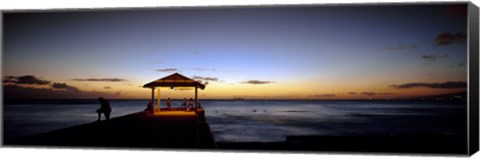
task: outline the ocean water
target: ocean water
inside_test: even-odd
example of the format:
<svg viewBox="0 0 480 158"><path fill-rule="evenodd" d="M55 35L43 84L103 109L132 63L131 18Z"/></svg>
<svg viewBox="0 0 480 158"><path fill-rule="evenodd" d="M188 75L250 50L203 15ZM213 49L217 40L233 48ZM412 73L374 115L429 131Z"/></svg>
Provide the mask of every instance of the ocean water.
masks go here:
<svg viewBox="0 0 480 158"><path fill-rule="evenodd" d="M311 135L416 135L420 134L449 135L456 135L463 136L466 132L466 103L450 102L402 101L242 101L222 101L209 100L200 102L205 109L206 118L216 141L225 142L246 142L255 141L266 142L285 141L286 136ZM38 101L5 102L3 108L4 139L8 140L72 126L93 122L97 119L96 109L100 107L97 100L36 100ZM113 118L144 110L148 100L109 100L113 110L110 116ZM181 101L172 101L173 107L181 105Z"/></svg>

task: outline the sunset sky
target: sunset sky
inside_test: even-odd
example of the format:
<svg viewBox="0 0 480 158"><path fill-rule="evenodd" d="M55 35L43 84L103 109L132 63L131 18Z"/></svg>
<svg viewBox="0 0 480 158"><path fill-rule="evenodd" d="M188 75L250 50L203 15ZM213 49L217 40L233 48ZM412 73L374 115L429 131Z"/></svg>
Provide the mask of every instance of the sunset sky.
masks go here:
<svg viewBox="0 0 480 158"><path fill-rule="evenodd" d="M199 98L228 99L239 97L251 99L348 99L389 98L440 94L465 91L467 76L467 28L466 5L444 5L392 6L329 6L279 7L167 8L119 10L47 11L29 13L21 12L8 12L3 14L3 81L5 98L95 98L101 96L109 98L149 98L151 90L141 87L147 83L177 72L207 84L206 89L200 92ZM164 88L162 92L162 98L171 97L176 99L193 96L193 90L173 89Z"/></svg>

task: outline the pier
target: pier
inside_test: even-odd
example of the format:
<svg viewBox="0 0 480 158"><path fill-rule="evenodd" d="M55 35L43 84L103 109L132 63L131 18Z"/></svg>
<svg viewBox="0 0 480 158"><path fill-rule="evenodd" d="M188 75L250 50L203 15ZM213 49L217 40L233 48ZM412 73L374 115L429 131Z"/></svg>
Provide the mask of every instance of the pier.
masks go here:
<svg viewBox="0 0 480 158"><path fill-rule="evenodd" d="M210 131L209 125L202 117L192 112L187 112L175 111L171 113L165 112L158 114L153 114L149 112L139 112L103 121L95 122L49 132L19 139L11 142L6 142L8 145L52 147L94 147L117 148L140 148L145 149L152 148L161 148L204 149L215 149L216 145L215 141Z"/></svg>

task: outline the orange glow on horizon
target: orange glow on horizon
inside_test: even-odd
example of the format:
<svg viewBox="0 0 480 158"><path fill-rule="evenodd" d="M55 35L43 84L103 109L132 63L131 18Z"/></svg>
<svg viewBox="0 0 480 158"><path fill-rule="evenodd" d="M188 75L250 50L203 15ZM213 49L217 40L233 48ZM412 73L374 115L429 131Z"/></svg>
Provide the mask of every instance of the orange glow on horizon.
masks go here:
<svg viewBox="0 0 480 158"><path fill-rule="evenodd" d="M406 97L430 96L465 91L465 89L443 89L421 88L399 89L392 88L387 85L380 86L372 83L366 84L355 84L351 85L339 84L335 85L331 84L313 84L311 85L303 83L277 83L258 85L239 84L217 83L210 84L206 86L205 90L199 90L198 95L199 99L232 99L236 98L253 99L392 99ZM150 99L151 95L151 90L148 88L144 88L136 86L120 86L118 87L113 87L109 93L114 93L117 91L123 92L117 97L122 98ZM194 89L183 89L179 88L171 89L167 87L163 87L161 90L161 99L171 98L172 99L180 99L194 97Z"/></svg>

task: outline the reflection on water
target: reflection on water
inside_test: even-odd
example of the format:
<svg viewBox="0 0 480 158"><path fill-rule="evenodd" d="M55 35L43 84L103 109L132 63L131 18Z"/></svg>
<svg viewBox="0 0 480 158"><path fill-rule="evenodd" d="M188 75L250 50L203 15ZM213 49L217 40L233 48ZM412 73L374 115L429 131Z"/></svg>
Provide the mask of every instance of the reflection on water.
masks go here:
<svg viewBox="0 0 480 158"><path fill-rule="evenodd" d="M206 111L206 117L216 141L232 141L236 142L249 141L284 141L286 136L293 135L372 135L376 134L387 135L412 134L464 134L466 130L466 103L412 102L362 101L201 101L202 105ZM30 103L7 103L4 107L4 139L10 139L91 122L95 121L97 117L95 111L100 104L94 101L45 102L37 101ZM112 108L112 118L144 110L148 100L110 100ZM181 101L172 101L173 107L180 106Z"/></svg>
<svg viewBox="0 0 480 158"><path fill-rule="evenodd" d="M374 101L234 101L233 103L227 102L210 102L206 108L207 119L217 141L241 142L248 141L261 141L265 142L274 141L284 141L286 136L293 135L375 135L424 134L462 134L466 131L465 122L466 105L446 103L418 102L396 102Z"/></svg>

